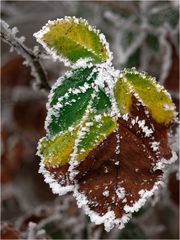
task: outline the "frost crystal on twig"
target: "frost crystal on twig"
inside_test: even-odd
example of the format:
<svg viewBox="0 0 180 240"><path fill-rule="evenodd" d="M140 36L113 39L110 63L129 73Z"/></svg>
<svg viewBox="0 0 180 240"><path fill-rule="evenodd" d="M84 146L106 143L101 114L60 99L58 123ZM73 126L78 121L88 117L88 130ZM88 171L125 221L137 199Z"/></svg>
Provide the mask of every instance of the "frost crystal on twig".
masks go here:
<svg viewBox="0 0 180 240"><path fill-rule="evenodd" d="M11 30L8 25L5 21L1 20L1 36L2 40L9 44L11 47L11 51L14 50L25 59L24 64L31 67L31 74L35 79L34 86L39 89L42 89L48 92L49 92L50 88L49 83L48 85L47 77L39 58L35 51L33 51L26 46L24 44L25 38L23 37L17 37L16 35L18 31L19 30L15 27L14 26Z"/></svg>

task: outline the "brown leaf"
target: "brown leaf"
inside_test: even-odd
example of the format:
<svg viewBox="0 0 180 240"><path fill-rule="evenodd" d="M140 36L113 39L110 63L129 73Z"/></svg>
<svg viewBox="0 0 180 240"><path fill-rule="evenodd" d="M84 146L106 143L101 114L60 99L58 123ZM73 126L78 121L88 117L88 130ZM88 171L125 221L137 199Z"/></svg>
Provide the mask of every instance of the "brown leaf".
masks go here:
<svg viewBox="0 0 180 240"><path fill-rule="evenodd" d="M174 45L170 42L172 49L172 62L170 70L167 77L165 81L165 84L164 85L166 89L177 92L179 91L179 57L176 50Z"/></svg>
<svg viewBox="0 0 180 240"><path fill-rule="evenodd" d="M169 39L170 44L172 49L171 64L170 70L165 80L164 87L172 93L172 98L175 104L177 109L179 109L179 99L178 97L174 97L174 94L178 96L179 96L179 57L178 55L175 47Z"/></svg>
<svg viewBox="0 0 180 240"><path fill-rule="evenodd" d="M146 110L134 97L129 120L127 121L121 118L118 119L119 129L115 132L111 133L102 143L87 156L85 160L80 163L75 170L79 170L74 180L70 180L68 170L69 166L67 165L57 168L47 168L47 170L51 172L53 178L59 182L61 186L65 186L69 184L74 184L77 191L85 196L88 201L85 205L91 210L101 216L112 210L115 214L116 220L117 218L121 219L125 213L138 210L143 203L137 203L142 197L141 195L142 191L151 191L156 183L161 180L163 172L162 170L155 170L154 168L159 161L163 158L169 160L172 156L170 148L168 144L168 130L170 126L166 126L162 124L157 124L151 117L147 115ZM138 119L143 120L144 118L147 127L153 129L151 136L145 136L142 129L137 122ZM117 139L117 134L120 138L120 153L116 155ZM152 142L157 142L159 143L158 147L153 150ZM75 194L78 202L79 195ZM133 126L133 121L136 122Z"/></svg>
<svg viewBox="0 0 180 240"><path fill-rule="evenodd" d="M1 83L3 88L5 87L12 88L16 87L18 85L26 86L30 86L31 77L30 74L30 69L23 65L23 61L22 57L17 57L8 61L1 69L2 82Z"/></svg>
<svg viewBox="0 0 180 240"><path fill-rule="evenodd" d="M177 172L175 171L176 172L172 172L169 177L168 187L170 195L171 200L178 206L179 206L179 180L177 178Z"/></svg>
<svg viewBox="0 0 180 240"><path fill-rule="evenodd" d="M116 133L112 133L102 144L87 157L85 161L80 164L78 168L80 172L78 182L80 185L80 192L84 193L93 204L90 204L90 208L102 215L106 213L110 206L115 212L117 218L121 217L124 212L123 208L127 203L130 207L137 201L138 201L140 197L138 193L141 189L147 190L151 190L155 182L157 182L162 174L162 171L153 171L153 167L156 162L163 157L169 159L171 155L167 140L167 127L159 125L152 121L152 119L148 120L144 113L142 106L137 108L135 103L132 110L132 118L127 122L119 118L119 134L121 138L120 145L120 155L115 155L116 141L117 143ZM148 138L144 138L136 123L131 129L131 122L135 117L137 112L139 112L139 119L146 119L147 124L149 126L153 123L155 130L153 137ZM123 203L124 198L119 200L116 193L117 187L122 187L125 189L127 202ZM151 140L160 142L159 157L154 153L150 147ZM103 196L103 192L109 189L109 197ZM114 164L119 161L119 165ZM92 192L88 191L93 188ZM87 171L86 175L83 174Z"/></svg>
<svg viewBox="0 0 180 240"><path fill-rule="evenodd" d="M43 101L39 99L35 100L29 99L30 100L25 100L16 102L13 109L13 114L15 123L18 128L18 130L23 131L23 133L27 133L29 137L38 137L44 134L44 122L46 113L44 101Z"/></svg>
<svg viewBox="0 0 180 240"><path fill-rule="evenodd" d="M34 78L31 75L30 68L24 65L23 64L24 60L22 57L18 56L11 59L4 64L1 68L1 78L2 76L1 82L2 88L14 88L17 86L26 86L30 87ZM54 63L49 62L43 61L44 66L45 64L48 80L49 81L51 82L58 78L60 72L64 73L64 72L66 68L62 65Z"/></svg>
<svg viewBox="0 0 180 240"><path fill-rule="evenodd" d="M17 229L12 225L5 222L2 222L1 225L1 238L2 240L5 239L19 239L19 235L20 235Z"/></svg>
<svg viewBox="0 0 180 240"><path fill-rule="evenodd" d="M6 183L12 179L16 173L25 157L25 146L23 140L18 136L8 131L7 128L4 127L2 130L2 136L3 150L1 156L1 181L2 183Z"/></svg>

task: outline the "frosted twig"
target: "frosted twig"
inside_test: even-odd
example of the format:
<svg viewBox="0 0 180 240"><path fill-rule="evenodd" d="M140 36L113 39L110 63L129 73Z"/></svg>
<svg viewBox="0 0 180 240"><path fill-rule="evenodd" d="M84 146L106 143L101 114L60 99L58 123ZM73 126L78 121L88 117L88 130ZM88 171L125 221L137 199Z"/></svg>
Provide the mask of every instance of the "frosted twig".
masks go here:
<svg viewBox="0 0 180 240"><path fill-rule="evenodd" d="M35 54L35 52L31 50L31 49L24 45L24 37L19 37L21 38L16 37L16 34L18 31L16 27L10 29L8 24L5 21L1 20L0 19L1 25L1 36L2 40L10 45L13 50L14 50L25 59L25 64L31 67L31 75L35 78L35 82L34 84L36 88L45 90L45 91L49 92L50 88L51 90L49 83L48 85L47 76L45 70L44 70L39 58L39 55Z"/></svg>

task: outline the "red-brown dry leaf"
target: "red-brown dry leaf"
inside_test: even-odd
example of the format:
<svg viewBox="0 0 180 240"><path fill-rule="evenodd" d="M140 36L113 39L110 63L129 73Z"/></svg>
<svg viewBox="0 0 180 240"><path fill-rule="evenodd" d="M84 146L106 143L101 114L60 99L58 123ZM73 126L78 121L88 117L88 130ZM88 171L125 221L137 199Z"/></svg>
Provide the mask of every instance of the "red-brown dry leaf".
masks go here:
<svg viewBox="0 0 180 240"><path fill-rule="evenodd" d="M1 79L2 88L6 87L13 88L19 85L26 86L30 86L30 82L32 78L30 75L30 69L27 67L23 65L23 61L22 57L17 57L8 61L1 69L1 73L2 81Z"/></svg>
<svg viewBox="0 0 180 240"><path fill-rule="evenodd" d="M172 52L171 61L172 61L170 70L166 79L164 85L166 89L173 92L178 95L179 95L179 57L176 50L175 46L170 42L172 48ZM172 98L175 104L177 109L179 109L179 99L173 97L173 95L172 94Z"/></svg>
<svg viewBox="0 0 180 240"><path fill-rule="evenodd" d="M177 176L177 172L172 172L169 177L168 187L171 200L178 206L179 206L179 185L180 187L179 179L178 181L176 174Z"/></svg>
<svg viewBox="0 0 180 240"><path fill-rule="evenodd" d="M37 137L41 136L45 134L44 125L46 114L45 104L43 100L39 99L35 100L29 100L19 101L15 103L13 110L13 115L14 121L17 127L18 127L18 131L23 131L23 133L27 133L29 137Z"/></svg>
<svg viewBox="0 0 180 240"><path fill-rule="evenodd" d="M177 52L174 45L172 44L171 43L172 51L172 62L170 70L168 75L165 81L165 84L164 85L166 89L177 92L179 91L179 55L178 57Z"/></svg>
<svg viewBox="0 0 180 240"><path fill-rule="evenodd" d="M2 240L5 239L10 239L8 240L13 239L19 239L20 234L18 230L12 225L5 222L2 222L1 225L1 238Z"/></svg>
<svg viewBox="0 0 180 240"><path fill-rule="evenodd" d="M14 88L17 86L26 86L30 87L31 86L33 81L34 81L34 77L31 76L30 67L23 65L24 60L22 57L18 56L11 59L1 67L1 84L2 88ZM63 72L67 69L62 65L54 63L52 68L52 63L44 62L43 63L46 68L47 75L48 81L52 82L58 78L60 72L65 73Z"/></svg>
<svg viewBox="0 0 180 240"><path fill-rule="evenodd" d="M153 167L161 158L170 159L171 155L171 151L168 145L168 137L167 135L169 126L166 126L162 124L157 124L151 117L147 117L144 107L134 99L130 113L130 117L128 121L121 119L118 120L119 124L119 128L118 133L121 139L120 142L120 154L116 155L115 151L117 144L117 133L112 133L95 149L87 156L85 160L81 162L77 169L80 173L75 177L79 185L79 191L84 194L85 194L88 200L88 205L91 210L93 210L101 215L103 215L110 210L114 210L117 218L121 218L124 213L124 205L131 206L140 199L139 191L143 189L146 190L151 190L155 183L159 180L162 175L162 170L153 171ZM54 169L52 168L46 168L52 173L54 178L63 186L67 185L69 180L73 184L69 179L68 169L68 165ZM138 115L140 120L146 120L146 126L150 127L154 126L155 130L152 137L144 137L142 131L136 123L133 127L131 124L131 120L136 118ZM123 199L118 199L116 192L118 187L122 187L125 189L127 202L122 202ZM160 142L159 149L159 155L156 155L151 148L149 143L153 141ZM109 196L103 196L103 192L107 190L109 191ZM119 165L114 164L118 161Z"/></svg>
<svg viewBox="0 0 180 240"><path fill-rule="evenodd" d="M3 184L8 182L11 181L14 176L19 168L21 164L24 159L25 150L25 146L23 141L20 137L16 136L16 137L7 130L8 129L4 127L2 130L1 135L2 133L2 140L3 148L1 158L1 183Z"/></svg>
<svg viewBox="0 0 180 240"><path fill-rule="evenodd" d="M23 131L23 133L27 133L30 137L39 137L45 134L44 127L44 122L46 114L45 104L46 100L46 97L40 97L36 99L30 98L26 99L26 97L21 99L17 102L12 102L11 97L12 93L16 91L16 87L21 86L27 86L26 90L27 89L31 88L33 78L30 73L30 68L22 64L24 60L20 57L15 57L7 62L1 69L1 74L2 78L1 82L3 93L3 98L8 102L7 107L12 104L13 108L13 123L15 122L16 126L18 127L18 131ZM55 79L55 75L52 69L48 68L48 79L51 81ZM22 90L22 97L23 95L23 88Z"/></svg>

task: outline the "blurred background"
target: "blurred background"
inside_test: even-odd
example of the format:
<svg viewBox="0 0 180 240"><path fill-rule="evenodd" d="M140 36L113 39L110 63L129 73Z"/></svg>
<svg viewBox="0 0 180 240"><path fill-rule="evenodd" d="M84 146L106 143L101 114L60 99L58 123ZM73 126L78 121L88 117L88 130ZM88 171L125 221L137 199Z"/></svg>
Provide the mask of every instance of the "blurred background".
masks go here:
<svg viewBox="0 0 180 240"><path fill-rule="evenodd" d="M167 180L167 189L162 189L158 197L148 203L137 213L122 231L115 229L108 233L103 230L102 226L94 226L77 206L71 195L60 197L53 194L44 180L42 175L38 174L39 159L36 155L36 151L38 139L45 135L44 122L46 115L46 108L47 96L42 92L32 89L33 79L30 74L30 69L23 65L23 59L14 52L9 52L9 46L2 42L1 47L1 235L1 239L104 239L179 239L179 209L179 182L178 163L173 164L169 169ZM16 26L19 30L18 36L26 36L25 44L32 48L37 44L32 34L37 31L49 20L63 17L67 15L86 18L92 26L93 25L102 30L106 37L114 54L113 64L118 70L127 67L135 67L139 70L146 71L153 76L168 89L178 110L179 96L179 9L179 1L67 1L36 1L1 1L1 17L12 27ZM49 59L42 59L43 63L48 74L48 78L51 85L67 70L62 63L53 62ZM172 142L174 150L178 152L178 136L176 132Z"/></svg>

